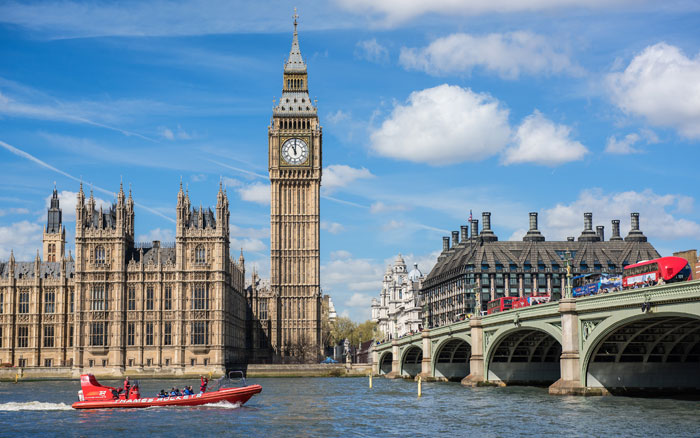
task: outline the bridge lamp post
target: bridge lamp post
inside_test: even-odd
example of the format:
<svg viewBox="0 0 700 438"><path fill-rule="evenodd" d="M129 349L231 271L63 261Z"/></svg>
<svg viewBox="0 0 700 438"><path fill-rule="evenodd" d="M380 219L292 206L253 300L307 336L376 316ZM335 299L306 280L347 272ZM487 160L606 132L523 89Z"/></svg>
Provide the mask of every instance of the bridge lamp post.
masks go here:
<svg viewBox="0 0 700 438"><path fill-rule="evenodd" d="M568 249L565 254L565 262L566 270L567 274L566 275L565 298L573 298L572 291L571 283L572 273L572 262L573 262L571 253Z"/></svg>

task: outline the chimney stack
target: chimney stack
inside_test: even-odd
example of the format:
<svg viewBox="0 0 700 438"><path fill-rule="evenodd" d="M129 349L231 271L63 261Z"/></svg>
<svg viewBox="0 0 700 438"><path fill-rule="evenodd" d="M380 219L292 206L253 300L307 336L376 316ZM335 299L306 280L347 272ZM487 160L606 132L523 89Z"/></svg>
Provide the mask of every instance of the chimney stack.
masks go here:
<svg viewBox="0 0 700 438"><path fill-rule="evenodd" d="M575 240L576 239L572 236L568 236L570 237L567 237L567 241L570 242L574 242Z"/></svg>
<svg viewBox="0 0 700 438"><path fill-rule="evenodd" d="M472 239L476 239L479 235L478 228L479 221L475 219L472 219L471 224L471 237Z"/></svg>
<svg viewBox="0 0 700 438"><path fill-rule="evenodd" d="M461 241L466 242L468 239L468 227L467 225L463 225L459 228L461 228Z"/></svg>
<svg viewBox="0 0 700 438"><path fill-rule="evenodd" d="M600 242L604 241L604 226L597 226L596 229L596 233L598 236Z"/></svg>
<svg viewBox="0 0 700 438"><path fill-rule="evenodd" d="M484 241L497 241L498 239L491 229L490 219L491 213L489 212L482 212L482 224L483 222L481 236Z"/></svg>
<svg viewBox="0 0 700 438"><path fill-rule="evenodd" d="M446 251L448 251L450 248L450 239L448 236L444 236L443 239L443 252Z"/></svg>
<svg viewBox="0 0 700 438"><path fill-rule="evenodd" d="M592 226L592 213L587 211L584 215L584 229L578 239L579 241L590 242L598 241L598 235L593 231Z"/></svg>
<svg viewBox="0 0 700 438"><path fill-rule="evenodd" d="M523 241L544 241L545 239L538 229L538 212L529 212L529 230L523 238Z"/></svg>
<svg viewBox="0 0 700 438"><path fill-rule="evenodd" d="M646 242L647 240L646 236L644 236L640 229L639 224L639 213L634 211L631 215L631 229L627 237L623 240L627 241L642 242Z"/></svg>
<svg viewBox="0 0 700 438"><path fill-rule="evenodd" d="M452 231L452 246L455 247L459 244L459 232L457 231Z"/></svg>
<svg viewBox="0 0 700 438"><path fill-rule="evenodd" d="M620 235L620 220L614 219L616 220L612 220L612 235L610 239L610 241L621 241L623 240L621 236Z"/></svg>

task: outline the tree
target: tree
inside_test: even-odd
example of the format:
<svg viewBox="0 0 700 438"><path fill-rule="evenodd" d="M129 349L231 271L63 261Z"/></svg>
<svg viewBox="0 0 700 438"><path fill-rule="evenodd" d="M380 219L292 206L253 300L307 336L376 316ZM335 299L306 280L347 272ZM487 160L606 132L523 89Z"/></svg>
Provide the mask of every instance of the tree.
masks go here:
<svg viewBox="0 0 700 438"><path fill-rule="evenodd" d="M357 325L350 318L346 317L338 317L332 325L331 332L331 339L335 345L336 343L343 342L346 338L353 344L353 333L357 330Z"/></svg>
<svg viewBox="0 0 700 438"><path fill-rule="evenodd" d="M353 345L357 345L361 342L365 342L371 340L376 339L377 335L376 331L377 323L370 320L367 320L357 326L356 333L356 339Z"/></svg>

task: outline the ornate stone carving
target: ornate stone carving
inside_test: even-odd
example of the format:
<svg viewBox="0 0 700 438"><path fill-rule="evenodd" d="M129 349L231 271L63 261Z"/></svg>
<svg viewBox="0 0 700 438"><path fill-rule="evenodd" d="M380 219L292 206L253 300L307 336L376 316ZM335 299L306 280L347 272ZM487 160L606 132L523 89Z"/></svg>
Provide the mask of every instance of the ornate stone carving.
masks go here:
<svg viewBox="0 0 700 438"><path fill-rule="evenodd" d="M561 323L562 322L553 322L548 324L554 327L560 331L562 330Z"/></svg>
<svg viewBox="0 0 700 438"><path fill-rule="evenodd" d="M583 341L586 342L590 334L595 328L599 323L603 321L603 319L596 319L594 320L585 320L581 322L581 332Z"/></svg>
<svg viewBox="0 0 700 438"><path fill-rule="evenodd" d="M489 345L492 337L495 332L496 331L484 331L484 335L483 333L484 339L484 347L487 348L488 348Z"/></svg>

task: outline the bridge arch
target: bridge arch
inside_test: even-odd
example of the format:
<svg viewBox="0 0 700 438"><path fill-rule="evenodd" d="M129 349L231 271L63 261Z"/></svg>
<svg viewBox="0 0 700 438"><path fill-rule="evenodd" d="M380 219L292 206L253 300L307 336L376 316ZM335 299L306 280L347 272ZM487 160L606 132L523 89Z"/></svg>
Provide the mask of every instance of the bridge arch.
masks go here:
<svg viewBox="0 0 700 438"><path fill-rule="evenodd" d="M392 370L393 355L391 351L383 353L379 360L379 371L378 369L380 375L384 375L389 374Z"/></svg>
<svg viewBox="0 0 700 438"><path fill-rule="evenodd" d="M487 380L501 382L509 384L549 385L560 379L560 357L562 352L561 341L561 332L549 324L542 322L531 323L531 324L501 329L492 334L492 339L489 343L485 357L485 368Z"/></svg>
<svg viewBox="0 0 700 438"><path fill-rule="evenodd" d="M423 352L421 348L415 345L408 345L403 352L400 365L400 375L403 377L416 377L421 371L421 364L423 357Z"/></svg>
<svg viewBox="0 0 700 438"><path fill-rule="evenodd" d="M585 348L581 355L584 385L590 387L602 387L613 393L632 393L651 390L661 392L695 391L700 390L700 375L697 371L700 367L700 317L697 313L671 312L640 313L637 308L615 318L609 318L598 325L591 333Z"/></svg>
<svg viewBox="0 0 700 438"><path fill-rule="evenodd" d="M432 369L434 378L442 378L453 381L460 381L470 373L470 367L471 345L470 340L460 337L450 337L445 339L434 348Z"/></svg>

